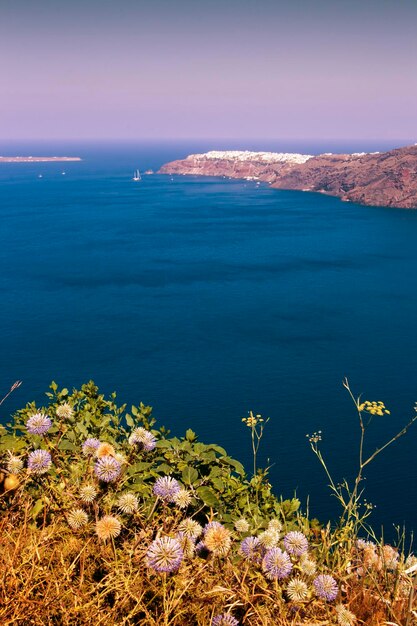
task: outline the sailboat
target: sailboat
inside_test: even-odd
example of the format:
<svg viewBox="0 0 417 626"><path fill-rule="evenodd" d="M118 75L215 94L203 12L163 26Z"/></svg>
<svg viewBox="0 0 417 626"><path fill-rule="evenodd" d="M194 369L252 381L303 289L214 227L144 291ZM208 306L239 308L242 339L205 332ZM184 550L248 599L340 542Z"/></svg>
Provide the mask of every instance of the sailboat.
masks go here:
<svg viewBox="0 0 417 626"><path fill-rule="evenodd" d="M141 175L139 169L138 169L134 172L132 180L135 181L141 181Z"/></svg>

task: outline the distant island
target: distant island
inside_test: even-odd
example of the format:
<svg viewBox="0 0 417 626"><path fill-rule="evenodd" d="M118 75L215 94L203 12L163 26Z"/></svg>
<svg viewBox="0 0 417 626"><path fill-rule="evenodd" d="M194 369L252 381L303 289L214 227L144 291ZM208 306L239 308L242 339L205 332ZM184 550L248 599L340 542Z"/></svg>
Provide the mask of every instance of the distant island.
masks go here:
<svg viewBox="0 0 417 626"><path fill-rule="evenodd" d="M406 208L417 208L417 144L384 152L341 154L326 153L317 156L291 153L258 152L242 151L213 151L202 154L193 154L183 159L168 163L160 168L159 173L168 174L219 176L267 182L274 188L322 193L339 197L343 200L366 205Z"/></svg>
<svg viewBox="0 0 417 626"><path fill-rule="evenodd" d="M21 163L44 162L67 162L79 161L83 160L79 157L55 156L0 156L0 163Z"/></svg>

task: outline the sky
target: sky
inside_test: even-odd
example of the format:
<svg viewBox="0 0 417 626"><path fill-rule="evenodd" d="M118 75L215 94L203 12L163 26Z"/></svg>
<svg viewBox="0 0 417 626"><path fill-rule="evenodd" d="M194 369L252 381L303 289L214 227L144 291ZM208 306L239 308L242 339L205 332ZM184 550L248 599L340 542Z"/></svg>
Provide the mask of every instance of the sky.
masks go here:
<svg viewBox="0 0 417 626"><path fill-rule="evenodd" d="M0 140L51 139L150 139L239 138L336 139L341 138L417 140L417 0L39 0L0 0Z"/></svg>

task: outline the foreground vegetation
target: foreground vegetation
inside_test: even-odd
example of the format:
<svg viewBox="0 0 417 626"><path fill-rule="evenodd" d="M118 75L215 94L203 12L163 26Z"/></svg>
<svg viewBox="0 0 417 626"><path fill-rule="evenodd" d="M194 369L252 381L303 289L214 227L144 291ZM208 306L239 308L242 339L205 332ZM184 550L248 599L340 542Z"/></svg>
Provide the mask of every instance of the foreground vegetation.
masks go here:
<svg viewBox="0 0 417 626"><path fill-rule="evenodd" d="M117 406L115 393L106 399L92 382L71 393L52 382L46 407L38 407L32 402L16 414L12 423L0 428L1 493L0 498L0 624L108 625L219 626L290 624L415 624L414 585L417 557L376 540L365 521L370 509L360 507L362 474L367 464L388 445L407 431L417 417L413 417L400 433L368 458L364 454L364 437L370 418L388 412L382 403L355 400L361 431L358 477L352 486L333 482L319 448L320 432L309 436L310 445L327 473L330 485L343 507L339 524L322 526L302 513L298 499L282 501L272 494L266 471L257 469L256 458L265 422L252 412L244 421L253 441L254 469L252 477L218 445L200 443L191 429L182 438L172 437L164 427L156 428L151 409L143 404L126 412L126 406Z"/></svg>

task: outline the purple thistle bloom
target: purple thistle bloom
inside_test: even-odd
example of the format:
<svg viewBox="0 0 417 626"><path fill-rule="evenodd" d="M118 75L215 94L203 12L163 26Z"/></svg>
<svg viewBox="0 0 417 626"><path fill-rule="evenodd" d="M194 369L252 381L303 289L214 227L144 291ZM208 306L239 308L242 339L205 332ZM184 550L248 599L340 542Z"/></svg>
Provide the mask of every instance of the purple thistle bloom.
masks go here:
<svg viewBox="0 0 417 626"><path fill-rule="evenodd" d="M176 494L180 491L181 487L177 480L168 476L164 476L157 479L154 485L153 489L153 493L164 501L169 502L174 502Z"/></svg>
<svg viewBox="0 0 417 626"><path fill-rule="evenodd" d="M147 565L158 572L175 572L180 566L184 555L179 541L170 537L164 536L154 540L146 553Z"/></svg>
<svg viewBox="0 0 417 626"><path fill-rule="evenodd" d="M224 613L225 614L221 614L214 617L211 623L211 626L238 626L239 623L237 619L232 616L232 615Z"/></svg>
<svg viewBox="0 0 417 626"><path fill-rule="evenodd" d="M216 521L211 521L206 524L203 529L203 534L206 535L207 531L214 528L221 528L222 526L222 524Z"/></svg>
<svg viewBox="0 0 417 626"><path fill-rule="evenodd" d="M288 554L277 547L275 547L268 550L265 555L262 562L262 568L267 578L271 580L286 578L290 573L293 567L292 563Z"/></svg>
<svg viewBox="0 0 417 626"><path fill-rule="evenodd" d="M208 557L209 551L203 541L199 541L196 545L195 548L196 554L201 557L204 558Z"/></svg>
<svg viewBox="0 0 417 626"><path fill-rule="evenodd" d="M140 449L146 452L152 451L156 446L156 439L154 435L149 431L142 427L137 427L131 434L129 438L129 443L132 445L138 445L139 449Z"/></svg>
<svg viewBox="0 0 417 626"><path fill-rule="evenodd" d="M29 434L36 435L43 435L49 430L52 425L51 419L43 413L39 412L29 417L26 423L26 426Z"/></svg>
<svg viewBox="0 0 417 626"><path fill-rule="evenodd" d="M41 449L37 449L29 454L28 461L28 469L35 474L41 475L49 471L52 462L50 453L46 450Z"/></svg>
<svg viewBox="0 0 417 626"><path fill-rule="evenodd" d="M335 580L331 575L321 574L316 577L313 581L315 592L318 597L327 601L334 601L338 594L338 588L337 584Z"/></svg>
<svg viewBox="0 0 417 626"><path fill-rule="evenodd" d="M82 446L82 451L84 455L90 455L94 454L97 449L100 445L101 442L98 439L94 438L88 438L84 443Z"/></svg>
<svg viewBox="0 0 417 626"><path fill-rule="evenodd" d="M241 543L239 550L240 554L242 555L250 562L260 564L265 553L265 550L258 538L253 536L246 537Z"/></svg>
<svg viewBox="0 0 417 626"><path fill-rule="evenodd" d="M308 541L305 535L298 531L292 531L285 535L283 541L286 551L290 554L296 556L300 556L308 551Z"/></svg>
<svg viewBox="0 0 417 626"><path fill-rule="evenodd" d="M105 455L97 460L95 464L94 469L96 476L101 480L105 482L113 482L118 478L121 471L121 464L113 457L109 455Z"/></svg>

